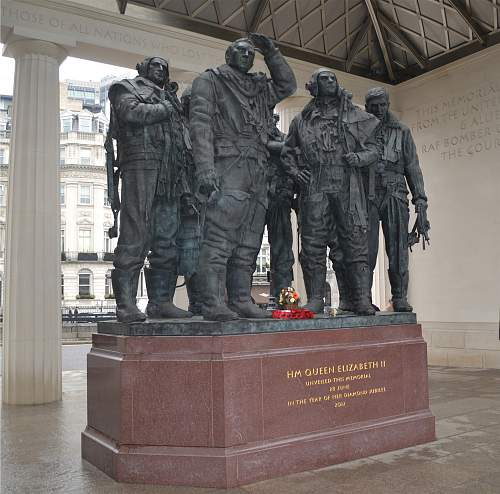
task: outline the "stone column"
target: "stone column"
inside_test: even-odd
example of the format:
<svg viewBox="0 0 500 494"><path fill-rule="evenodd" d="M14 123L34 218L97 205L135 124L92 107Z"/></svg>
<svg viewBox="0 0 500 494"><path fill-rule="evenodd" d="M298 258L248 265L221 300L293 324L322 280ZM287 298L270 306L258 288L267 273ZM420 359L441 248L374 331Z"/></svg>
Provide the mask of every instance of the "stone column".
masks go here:
<svg viewBox="0 0 500 494"><path fill-rule="evenodd" d="M385 243L381 227L379 226L379 241L377 261L373 274L372 297L373 303L378 306L383 311L387 306L391 297L391 292L388 277L388 261L385 252Z"/></svg>
<svg viewBox="0 0 500 494"><path fill-rule="evenodd" d="M287 133L290 124L294 117L299 113L300 113L305 106L311 99L310 97L297 96L293 96L286 99L277 105L275 111L277 113L280 115L279 127L282 132Z"/></svg>
<svg viewBox="0 0 500 494"><path fill-rule="evenodd" d="M10 404L41 404L61 399L61 300L59 170L59 66L66 56L64 48L50 42L26 39L8 41L4 54L15 58L14 109L12 123L13 128L9 169L6 252L6 291L4 311L3 362L3 402Z"/></svg>

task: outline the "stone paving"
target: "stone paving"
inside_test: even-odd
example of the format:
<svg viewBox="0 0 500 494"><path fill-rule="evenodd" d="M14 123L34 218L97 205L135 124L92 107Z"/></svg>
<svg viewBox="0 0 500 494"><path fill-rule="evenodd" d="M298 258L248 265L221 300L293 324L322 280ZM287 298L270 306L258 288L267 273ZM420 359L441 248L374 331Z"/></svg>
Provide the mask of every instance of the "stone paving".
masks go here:
<svg viewBox="0 0 500 494"><path fill-rule="evenodd" d="M399 494L500 494L500 370L470 369L431 367L429 371L431 406L437 420L437 442L388 453L339 465L262 482L235 489L224 490L181 487L130 485L117 483L80 458L80 433L86 425L86 375L84 371L67 371L63 373L64 398L60 403L29 407L2 406L0 491L4 494L35 494L39 493L84 494L224 494Z"/></svg>

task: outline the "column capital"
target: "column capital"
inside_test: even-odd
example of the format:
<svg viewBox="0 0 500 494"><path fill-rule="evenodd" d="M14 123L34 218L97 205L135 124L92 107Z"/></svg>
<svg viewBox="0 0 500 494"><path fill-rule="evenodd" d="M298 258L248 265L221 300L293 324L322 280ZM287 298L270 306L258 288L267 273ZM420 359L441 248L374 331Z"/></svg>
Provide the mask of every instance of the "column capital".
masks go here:
<svg viewBox="0 0 500 494"><path fill-rule="evenodd" d="M5 44L4 55L10 57L17 59L25 55L43 55L51 58L57 61L58 64L61 64L67 56L67 51L62 46L52 42L41 40L25 38L21 38L14 36L9 38Z"/></svg>

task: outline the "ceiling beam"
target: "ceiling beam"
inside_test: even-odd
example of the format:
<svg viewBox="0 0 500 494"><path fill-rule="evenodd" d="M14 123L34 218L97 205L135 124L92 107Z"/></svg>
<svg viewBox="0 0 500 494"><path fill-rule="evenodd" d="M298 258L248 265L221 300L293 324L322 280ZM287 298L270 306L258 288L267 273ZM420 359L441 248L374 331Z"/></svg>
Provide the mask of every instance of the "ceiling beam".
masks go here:
<svg viewBox="0 0 500 494"><path fill-rule="evenodd" d="M260 1L257 7L255 14L252 19L248 28L249 33L256 32L256 31L260 24L261 23L264 11L269 2L269 0L260 0Z"/></svg>
<svg viewBox="0 0 500 494"><path fill-rule="evenodd" d="M127 0L116 0L120 14L125 14L126 9L127 5Z"/></svg>
<svg viewBox="0 0 500 494"><path fill-rule="evenodd" d="M448 0L448 1L465 22L472 31L475 37L480 41L482 45L486 45L486 34L481 26L472 17L469 13L464 5L461 0Z"/></svg>
<svg viewBox="0 0 500 494"><path fill-rule="evenodd" d="M214 1L215 2L213 4L216 15L218 25L219 24L223 23L221 14L220 10L219 5L216 1Z"/></svg>
<svg viewBox="0 0 500 494"><path fill-rule="evenodd" d="M190 15L193 17L195 17L201 12L214 3L214 0L207 0L204 2L194 10L192 11Z"/></svg>
<svg viewBox="0 0 500 494"><path fill-rule="evenodd" d="M350 71L355 58L358 54L360 50L362 42L372 25L370 17L367 17L359 30L357 35L351 47L346 63L346 71Z"/></svg>
<svg viewBox="0 0 500 494"><path fill-rule="evenodd" d="M324 50L325 54L328 52L328 42L326 30L326 23L325 0L320 0L321 2L321 24L323 39Z"/></svg>
<svg viewBox="0 0 500 494"><path fill-rule="evenodd" d="M218 24L224 26L231 22L234 18L240 14L243 14L244 19L245 17L245 10L243 5L242 5L236 9L232 14L221 22L218 22ZM220 9L216 6L218 5L216 1L214 1L214 8L216 9L217 17L221 17L220 13Z"/></svg>
<svg viewBox="0 0 500 494"><path fill-rule="evenodd" d="M299 44L301 47L305 47L305 43L301 22L301 18L299 9L298 2L299 1L295 0L295 11L297 19L297 24L299 39Z"/></svg>
<svg viewBox="0 0 500 494"><path fill-rule="evenodd" d="M389 32L398 40L401 44L416 60L419 66L423 69L428 68L429 64L428 59L421 55L421 54L415 46L399 28L380 12L379 11L378 16L380 22L385 28Z"/></svg>
<svg viewBox="0 0 500 494"><path fill-rule="evenodd" d="M474 39L471 43L465 44L459 48L440 55L433 58L430 63L430 70L447 65L452 62L481 51L486 47L478 40ZM486 46L492 46L500 43L500 31L495 32L487 35L487 41Z"/></svg>
<svg viewBox="0 0 500 494"><path fill-rule="evenodd" d="M366 7L367 7L370 18L376 33L377 37L383 56L389 78L391 82L395 82L396 78L394 72L391 56L389 50L381 24L379 22L374 0L365 0Z"/></svg>

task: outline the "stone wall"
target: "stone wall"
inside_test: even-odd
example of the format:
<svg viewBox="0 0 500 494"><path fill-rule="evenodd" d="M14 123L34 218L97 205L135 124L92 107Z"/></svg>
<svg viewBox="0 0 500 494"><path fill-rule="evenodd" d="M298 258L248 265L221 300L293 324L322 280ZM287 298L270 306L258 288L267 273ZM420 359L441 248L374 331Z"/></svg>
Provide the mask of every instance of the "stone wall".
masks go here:
<svg viewBox="0 0 500 494"><path fill-rule="evenodd" d="M440 365L500 368L499 314L500 302L500 71L498 46L398 86L393 91L393 101L400 117L412 130L417 145L429 200L429 217L431 224L431 247L424 252L419 246L411 255L410 299L424 328L429 348L429 363Z"/></svg>

